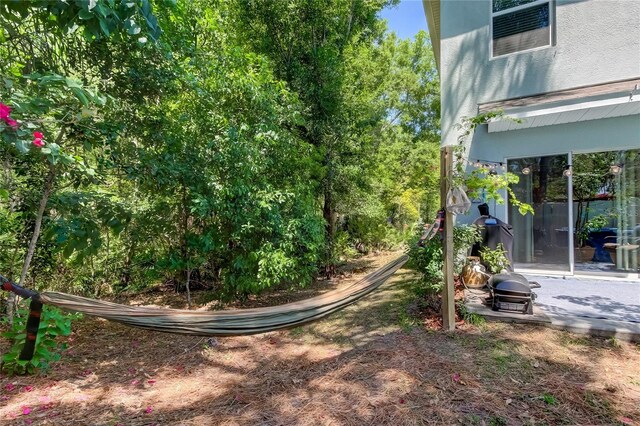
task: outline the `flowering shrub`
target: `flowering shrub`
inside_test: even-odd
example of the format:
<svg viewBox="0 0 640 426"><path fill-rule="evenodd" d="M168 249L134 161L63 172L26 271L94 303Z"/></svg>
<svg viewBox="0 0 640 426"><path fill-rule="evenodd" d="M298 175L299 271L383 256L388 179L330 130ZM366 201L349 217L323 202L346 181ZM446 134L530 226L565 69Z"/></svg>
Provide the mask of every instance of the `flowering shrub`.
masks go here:
<svg viewBox="0 0 640 426"><path fill-rule="evenodd" d="M34 138L33 143L33 144L38 147L41 148L44 146L43 137L44 137L42 133L37 131L33 133Z"/></svg>
<svg viewBox="0 0 640 426"><path fill-rule="evenodd" d="M0 103L0 119L4 121L6 125L15 130L17 129L18 125L17 121L13 119L10 117L11 107L8 106L4 104Z"/></svg>

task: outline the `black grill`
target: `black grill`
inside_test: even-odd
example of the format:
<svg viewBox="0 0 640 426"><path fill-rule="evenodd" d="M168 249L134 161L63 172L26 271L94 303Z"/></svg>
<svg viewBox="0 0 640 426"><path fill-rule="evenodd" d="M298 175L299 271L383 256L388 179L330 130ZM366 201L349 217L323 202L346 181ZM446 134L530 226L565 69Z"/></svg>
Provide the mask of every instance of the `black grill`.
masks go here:
<svg viewBox="0 0 640 426"><path fill-rule="evenodd" d="M533 302L537 295L531 291L532 286L525 277L519 274L512 273L494 274L488 282L490 293L491 308L496 311L504 311L519 312L525 314L533 314Z"/></svg>

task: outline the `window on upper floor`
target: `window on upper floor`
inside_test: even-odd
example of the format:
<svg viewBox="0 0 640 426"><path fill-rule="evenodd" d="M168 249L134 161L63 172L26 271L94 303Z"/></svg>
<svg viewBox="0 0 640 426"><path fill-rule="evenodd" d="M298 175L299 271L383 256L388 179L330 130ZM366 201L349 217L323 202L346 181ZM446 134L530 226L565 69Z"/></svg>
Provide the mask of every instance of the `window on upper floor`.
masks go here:
<svg viewBox="0 0 640 426"><path fill-rule="evenodd" d="M551 0L492 0L491 30L492 34L492 56L495 57L551 45L552 41L552 27Z"/></svg>

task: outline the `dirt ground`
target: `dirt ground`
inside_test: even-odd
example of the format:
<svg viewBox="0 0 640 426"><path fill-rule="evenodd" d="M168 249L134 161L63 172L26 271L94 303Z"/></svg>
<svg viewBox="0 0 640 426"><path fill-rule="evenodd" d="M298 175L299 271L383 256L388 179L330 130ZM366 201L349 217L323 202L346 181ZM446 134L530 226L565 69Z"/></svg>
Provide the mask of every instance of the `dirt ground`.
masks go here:
<svg viewBox="0 0 640 426"><path fill-rule="evenodd" d="M64 358L45 375L0 377L0 424L26 425L377 425L452 424L481 425L640 424L640 346L613 340L594 339L538 327L495 323L476 326L464 325L461 330L447 334L425 328L424 319L415 316L415 296L410 291L415 276L410 270L402 269L380 289L354 305L319 322L291 330L254 336L212 339L150 332L87 317L75 323ZM392 255L366 257L349 265L339 280L319 283L293 296L282 290L247 302L242 306L260 306L309 297L349 283L391 259ZM178 307L184 298L168 293L155 293L136 301ZM0 350L5 352L9 344L2 340Z"/></svg>

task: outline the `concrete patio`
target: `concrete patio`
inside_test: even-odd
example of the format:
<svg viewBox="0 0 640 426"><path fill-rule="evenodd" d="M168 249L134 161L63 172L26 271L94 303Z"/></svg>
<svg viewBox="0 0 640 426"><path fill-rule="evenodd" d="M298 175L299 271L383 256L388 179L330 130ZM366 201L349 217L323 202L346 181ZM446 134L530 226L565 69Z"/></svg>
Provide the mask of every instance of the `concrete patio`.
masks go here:
<svg viewBox="0 0 640 426"><path fill-rule="evenodd" d="M640 282L620 281L611 281L600 279L550 277L527 275L527 279L540 283L541 287L533 290L538 295L534 305L534 315L525 315L517 313L492 311L484 302L489 293L482 290L465 290L465 303L469 311L479 314L490 320L532 323L579 333L618 338L622 340L640 341Z"/></svg>

